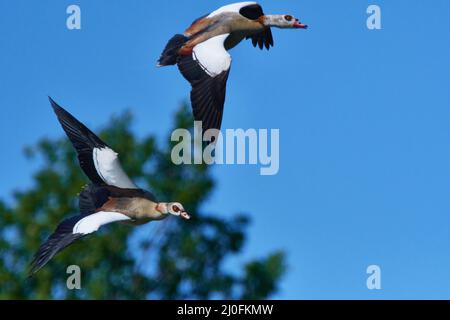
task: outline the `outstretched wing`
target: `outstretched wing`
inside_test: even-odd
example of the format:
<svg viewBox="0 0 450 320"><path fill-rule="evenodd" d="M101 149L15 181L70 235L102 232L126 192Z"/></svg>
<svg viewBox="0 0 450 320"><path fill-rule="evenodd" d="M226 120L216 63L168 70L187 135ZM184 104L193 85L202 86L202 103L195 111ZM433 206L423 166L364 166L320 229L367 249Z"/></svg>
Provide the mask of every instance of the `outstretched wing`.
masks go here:
<svg viewBox="0 0 450 320"><path fill-rule="evenodd" d="M223 13L231 13L229 12L238 13L249 12L249 15L251 11L258 10L257 7L260 7L256 2L252 1L248 1L246 2L240 2L226 5L221 7L209 14L209 18Z"/></svg>
<svg viewBox="0 0 450 320"><path fill-rule="evenodd" d="M237 3L226 5L219 8L208 14L204 15L193 21L190 27L186 29L184 35L189 37L204 31L209 28L217 22L214 18L222 14L233 13L238 13L247 18L252 20L256 20L263 15L263 11L260 5L255 2L241 2Z"/></svg>
<svg viewBox="0 0 450 320"><path fill-rule="evenodd" d="M192 85L191 98L191 102L195 120L202 122L203 131L210 129L216 129L220 130L221 125L226 92L226 85L231 65L231 57L224 47L224 43L229 34L224 34L212 38L195 46L191 55L179 57L178 66L180 71L183 75Z"/></svg>
<svg viewBox="0 0 450 320"><path fill-rule="evenodd" d="M115 212L100 212L89 215L80 215L69 218L60 223L55 231L40 247L35 255L31 265L29 275L31 276L38 271L59 252L77 240L85 236L98 230L102 226L112 222L130 220L128 216Z"/></svg>
<svg viewBox="0 0 450 320"><path fill-rule="evenodd" d="M269 26L262 31L256 34L246 37L246 39L251 39L254 47L259 46L260 49L266 48L267 50L274 45L272 33ZM243 16L251 20L258 20L261 16L265 16L262 8L258 3L254 3L243 7L240 9L239 13Z"/></svg>
<svg viewBox="0 0 450 320"><path fill-rule="evenodd" d="M253 46L255 47L259 46L260 49L263 49L265 47L268 51L272 45L273 48L274 43L272 34L271 29L272 28L268 27L267 28L260 32L256 34L249 36L246 37L246 39L251 39L252 41Z"/></svg>
<svg viewBox="0 0 450 320"><path fill-rule="evenodd" d="M137 187L126 174L123 169L118 158L118 154L113 150L97 136L68 112L49 97L51 104L58 119L77 152L79 163L83 171L93 183L101 185L105 184L122 188L136 189Z"/></svg>
<svg viewBox="0 0 450 320"><path fill-rule="evenodd" d="M264 14L263 10L261 6L255 2L249 2L243 6L239 9L239 13L243 16L251 20L256 20L263 16Z"/></svg>

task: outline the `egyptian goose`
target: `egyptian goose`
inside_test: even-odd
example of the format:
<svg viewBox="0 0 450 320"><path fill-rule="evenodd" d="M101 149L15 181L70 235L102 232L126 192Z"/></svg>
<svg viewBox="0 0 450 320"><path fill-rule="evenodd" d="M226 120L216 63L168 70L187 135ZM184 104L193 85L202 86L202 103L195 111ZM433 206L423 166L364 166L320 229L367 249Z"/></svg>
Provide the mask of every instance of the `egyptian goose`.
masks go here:
<svg viewBox="0 0 450 320"><path fill-rule="evenodd" d="M252 39L253 46L268 49L274 44L272 35L271 27L286 28L308 28L292 15L264 15L262 7L255 2L242 2L224 6L196 20L192 24L184 33L175 35L166 46L158 61L158 66L178 65L180 72L192 84L191 101L195 121L202 121L203 132L211 128L220 130L225 98L226 86L231 64L231 57L227 51L235 46L245 39Z"/></svg>
<svg viewBox="0 0 450 320"><path fill-rule="evenodd" d="M138 188L127 175L122 168L117 153L85 126L50 98L51 105L61 125L77 152L80 166L91 182L82 191L79 196L79 204L80 214L67 219L60 223L53 234L41 245L31 264L30 275L34 274L41 268L56 254L75 241L98 230L102 226L114 222L121 222L133 225L140 225L151 221L165 219L170 214L187 219L191 218L181 204L176 202L158 202L150 192Z"/></svg>

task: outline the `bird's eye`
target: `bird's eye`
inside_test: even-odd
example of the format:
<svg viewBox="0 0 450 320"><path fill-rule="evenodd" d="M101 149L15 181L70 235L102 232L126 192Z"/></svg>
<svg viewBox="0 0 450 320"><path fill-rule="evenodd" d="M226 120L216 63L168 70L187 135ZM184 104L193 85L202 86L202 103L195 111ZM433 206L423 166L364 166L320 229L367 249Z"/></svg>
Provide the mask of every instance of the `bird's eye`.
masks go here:
<svg viewBox="0 0 450 320"><path fill-rule="evenodd" d="M284 19L285 17L285 20L290 21L294 18L293 17L289 15L285 15Z"/></svg>
<svg viewBox="0 0 450 320"><path fill-rule="evenodd" d="M177 213L178 212L180 211L179 207L175 205L173 205L172 208L173 211Z"/></svg>

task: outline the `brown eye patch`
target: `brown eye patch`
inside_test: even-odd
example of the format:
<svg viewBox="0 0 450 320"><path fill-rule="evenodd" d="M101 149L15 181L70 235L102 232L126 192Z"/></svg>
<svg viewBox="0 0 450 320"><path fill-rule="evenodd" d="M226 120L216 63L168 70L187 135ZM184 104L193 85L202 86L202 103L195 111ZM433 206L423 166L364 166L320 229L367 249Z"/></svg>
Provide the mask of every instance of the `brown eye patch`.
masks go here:
<svg viewBox="0 0 450 320"><path fill-rule="evenodd" d="M283 18L285 18L285 20L290 21L294 18L290 15L287 15Z"/></svg>
<svg viewBox="0 0 450 320"><path fill-rule="evenodd" d="M177 206L173 205L172 208L173 211L175 212L179 212L180 210Z"/></svg>

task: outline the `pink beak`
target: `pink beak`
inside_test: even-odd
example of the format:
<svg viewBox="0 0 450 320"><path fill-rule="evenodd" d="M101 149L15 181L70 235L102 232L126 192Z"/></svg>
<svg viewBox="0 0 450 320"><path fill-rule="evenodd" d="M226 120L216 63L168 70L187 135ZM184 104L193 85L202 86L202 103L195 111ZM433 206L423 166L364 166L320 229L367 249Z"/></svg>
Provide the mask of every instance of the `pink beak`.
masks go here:
<svg viewBox="0 0 450 320"><path fill-rule="evenodd" d="M309 27L305 24L302 24L301 22L297 20L297 22L296 20L293 26L293 28L299 28L306 29Z"/></svg>
<svg viewBox="0 0 450 320"><path fill-rule="evenodd" d="M180 213L180 216L185 219L188 220L190 219L190 215L186 212L184 211Z"/></svg>

